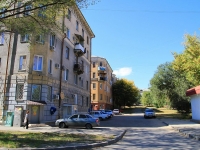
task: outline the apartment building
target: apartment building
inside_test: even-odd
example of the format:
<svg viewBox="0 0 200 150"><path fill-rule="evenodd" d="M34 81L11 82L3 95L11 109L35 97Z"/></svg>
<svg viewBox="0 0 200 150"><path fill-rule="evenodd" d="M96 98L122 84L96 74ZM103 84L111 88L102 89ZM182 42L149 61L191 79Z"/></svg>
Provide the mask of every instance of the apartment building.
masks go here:
<svg viewBox="0 0 200 150"><path fill-rule="evenodd" d="M113 71L108 62L105 58L100 57L96 57L92 56L91 59L91 96L91 100L92 110L107 109L112 109L113 100L112 95L112 73Z"/></svg>
<svg viewBox="0 0 200 150"><path fill-rule="evenodd" d="M78 7L74 6L73 8L68 8L68 15L62 20L66 29L65 33L58 32L53 30L47 34L37 35L30 35L26 34L22 35L15 33L4 32L0 33L0 114L1 122L7 124L12 124L9 122L13 121L13 125L20 126L26 110L30 111L29 119L31 123L41 123L52 122L59 118L67 117L75 113L82 112L87 112L89 107L91 106L90 90L91 78L90 80L91 44L92 40L95 36L89 25Z"/></svg>

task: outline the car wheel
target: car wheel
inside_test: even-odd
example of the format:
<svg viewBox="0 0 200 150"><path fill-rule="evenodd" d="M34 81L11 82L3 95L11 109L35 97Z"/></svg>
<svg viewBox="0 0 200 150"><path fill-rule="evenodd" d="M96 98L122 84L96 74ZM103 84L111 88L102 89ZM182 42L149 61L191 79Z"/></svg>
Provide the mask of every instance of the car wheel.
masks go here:
<svg viewBox="0 0 200 150"><path fill-rule="evenodd" d="M59 124L59 128L65 128L66 124L65 126L65 123L62 122Z"/></svg>
<svg viewBox="0 0 200 150"><path fill-rule="evenodd" d="M86 129L92 129L92 125L88 123L88 124L85 125Z"/></svg>

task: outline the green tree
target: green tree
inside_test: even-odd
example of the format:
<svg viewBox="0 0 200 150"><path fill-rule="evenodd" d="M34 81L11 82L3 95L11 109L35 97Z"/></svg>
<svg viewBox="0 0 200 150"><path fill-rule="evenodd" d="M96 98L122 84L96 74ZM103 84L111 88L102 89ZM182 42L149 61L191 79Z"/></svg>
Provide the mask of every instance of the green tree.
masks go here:
<svg viewBox="0 0 200 150"><path fill-rule="evenodd" d="M17 32L24 33L42 33L47 32L50 30L61 30L61 31L65 30L64 25L63 27L62 17L65 16L69 15L67 9L67 8L72 7L74 7L74 9L86 7L89 5L94 4L99 0L33 0L1 0L0 3L0 26L3 27L7 27L0 30L4 30L14 32L19 31Z"/></svg>
<svg viewBox="0 0 200 150"><path fill-rule="evenodd" d="M151 94L151 92L149 91L144 91L142 94L141 101L143 105L148 106L152 106L153 104L153 100Z"/></svg>
<svg viewBox="0 0 200 150"><path fill-rule="evenodd" d="M126 79L121 79L119 80L115 83L113 84L112 88L113 92L113 96L115 100L114 102L118 107L125 106L123 107L128 106L129 106L129 107L133 105L134 103L138 102L139 94L139 89L135 86L133 81L130 81Z"/></svg>
<svg viewBox="0 0 200 150"><path fill-rule="evenodd" d="M184 75L177 71L172 68L172 63L166 63L159 66L157 71L154 75L150 82L151 84L151 91L153 96L157 99L157 103L159 103L162 105L169 105L173 108L177 109L180 112L185 113L189 113L190 111L190 104L189 99L185 94L186 90L190 88L191 87L191 83L188 81Z"/></svg>
<svg viewBox="0 0 200 150"><path fill-rule="evenodd" d="M200 38L197 36L186 35L185 38L185 44L184 42L185 50L180 54L174 53L174 57L175 59L172 64L173 64L173 69L179 71L180 73L185 75L186 79L192 83L195 86L200 84Z"/></svg>

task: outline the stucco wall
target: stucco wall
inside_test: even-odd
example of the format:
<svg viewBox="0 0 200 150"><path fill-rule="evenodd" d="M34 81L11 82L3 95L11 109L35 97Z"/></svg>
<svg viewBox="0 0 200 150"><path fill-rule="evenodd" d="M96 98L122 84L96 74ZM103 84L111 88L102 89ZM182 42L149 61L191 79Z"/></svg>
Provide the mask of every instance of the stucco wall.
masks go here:
<svg viewBox="0 0 200 150"><path fill-rule="evenodd" d="M196 120L200 120L200 95L195 95L191 97L191 101L192 115L192 119Z"/></svg>

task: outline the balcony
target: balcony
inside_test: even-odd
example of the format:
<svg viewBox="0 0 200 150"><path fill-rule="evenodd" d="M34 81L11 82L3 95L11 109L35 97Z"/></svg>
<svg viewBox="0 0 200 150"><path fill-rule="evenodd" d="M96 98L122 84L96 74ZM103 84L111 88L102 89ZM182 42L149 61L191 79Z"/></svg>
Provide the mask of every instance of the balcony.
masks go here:
<svg viewBox="0 0 200 150"><path fill-rule="evenodd" d="M77 57L79 57L85 54L86 52L86 51L83 46L79 43L76 43L75 45L74 52Z"/></svg>
<svg viewBox="0 0 200 150"><path fill-rule="evenodd" d="M82 63L75 63L74 66L74 72L79 75L84 73L84 67Z"/></svg>
<svg viewBox="0 0 200 150"><path fill-rule="evenodd" d="M99 81L107 81L107 77L99 77Z"/></svg>
<svg viewBox="0 0 200 150"><path fill-rule="evenodd" d="M102 74L106 74L106 67L100 66L98 68L98 73Z"/></svg>

